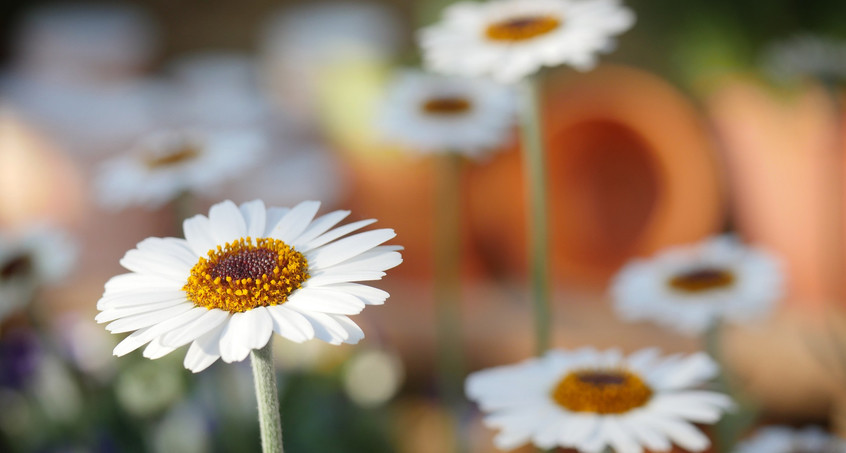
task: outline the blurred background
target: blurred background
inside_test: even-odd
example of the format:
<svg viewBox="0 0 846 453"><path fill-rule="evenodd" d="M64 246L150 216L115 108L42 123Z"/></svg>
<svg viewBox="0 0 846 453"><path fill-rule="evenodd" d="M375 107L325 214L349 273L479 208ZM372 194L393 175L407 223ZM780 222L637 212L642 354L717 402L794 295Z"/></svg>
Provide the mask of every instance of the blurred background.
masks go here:
<svg viewBox="0 0 846 453"><path fill-rule="evenodd" d="M152 362L138 352L118 359L110 351L119 340L93 321L105 281L122 271L117 261L139 241L150 236L181 236L181 220L225 198L240 202L261 198L269 205L288 206L309 198L323 201L321 212L350 208L354 220L371 217L398 232L395 243L405 246L404 263L375 285L392 293L386 305L369 309L356 318L368 337L358 345L292 344L276 338L287 448L293 452L450 452L456 427L438 396L433 279L434 161L381 141L374 124L386 86L397 69L420 66L413 32L438 18L447 1L324 2L201 0L79 3L6 0L0 4L0 452L155 451L166 452L257 451L259 442L249 364L217 365L196 376L182 368L183 351ZM556 347L620 347L627 351L656 345L668 352L700 350L701 342L646 323L623 323L612 313L606 285L627 260L729 231L780 256L788 272L788 294L770 319L754 326L730 327L721 340L724 361L740 390L757 404L756 423L821 424L846 434L846 404L842 308L844 300L844 137L841 82L846 79L846 2L836 1L627 0L639 20L594 72L553 69L544 74L545 137L548 150ZM462 176L462 333L466 372L522 360L533 352L526 270L523 179L515 129L511 143L485 161L466 164ZM116 200L102 174L147 136L174 129L197 127L240 134L251 146L233 148L226 159L243 163L239 170L188 196ZM492 435L471 407L459 422L473 452L492 452Z"/></svg>

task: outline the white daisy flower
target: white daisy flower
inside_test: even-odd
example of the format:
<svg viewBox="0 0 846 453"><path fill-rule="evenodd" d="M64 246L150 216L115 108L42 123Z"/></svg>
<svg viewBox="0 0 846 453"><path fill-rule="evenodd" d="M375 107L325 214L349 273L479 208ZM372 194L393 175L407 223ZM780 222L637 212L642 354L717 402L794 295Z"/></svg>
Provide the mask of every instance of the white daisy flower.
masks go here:
<svg viewBox="0 0 846 453"><path fill-rule="evenodd" d="M762 58L764 70L777 80L786 81L809 76L817 77L827 81L846 81L846 42L833 40L811 35L798 35L789 39L772 44L764 53Z"/></svg>
<svg viewBox="0 0 846 453"><path fill-rule="evenodd" d="M619 0L495 0L484 3L464 2L446 8L442 22L424 29L418 35L427 67L436 72L453 75L476 76L489 76L501 82L514 82L537 71L543 66L569 65L579 70L589 70L596 64L597 53L610 51L615 45L614 36L629 29L635 21L634 13L620 4Z"/></svg>
<svg viewBox="0 0 846 453"><path fill-rule="evenodd" d="M477 155L501 145L508 140L513 126L516 107L514 93L510 87L485 80L451 77L429 74L419 71L403 71L390 87L379 120L379 126L385 139L404 145L421 152L459 152L470 155Z"/></svg>
<svg viewBox="0 0 846 453"><path fill-rule="evenodd" d="M621 317L630 321L650 320L690 335L701 334L716 321L723 319L741 323L751 322L768 314L784 293L784 277L779 262L766 251L745 246L731 236L720 236L692 246L670 248L649 259L637 259L624 266L614 279L611 288L615 308Z"/></svg>
<svg viewBox="0 0 846 453"><path fill-rule="evenodd" d="M133 205L140 205L155 209L185 192L209 194L224 181L240 176L256 162L267 146L265 136L250 129L222 129L214 131L194 129L173 129L158 131L142 138L131 151L105 162L100 169L96 182L98 199L105 206L118 209Z"/></svg>
<svg viewBox="0 0 846 453"><path fill-rule="evenodd" d="M754 436L738 444L735 450L736 453L793 453L797 452L818 453L846 453L846 440L830 435L818 427L807 427L803 429L798 429L782 426L772 426L759 429Z"/></svg>
<svg viewBox="0 0 846 453"><path fill-rule="evenodd" d="M17 309L30 302L37 288L41 286L57 283L69 273L77 256L77 245L64 232L44 226L39 226L27 230L23 235L0 234L0 321Z"/></svg>
<svg viewBox="0 0 846 453"><path fill-rule="evenodd" d="M657 349L644 349L625 357L616 349L601 351L589 347L573 351L556 350L515 365L503 366L472 373L466 381L466 392L487 414L484 421L487 426L501 430L493 441L499 449L510 450L529 442L544 450L556 447L572 448L589 453L601 453L607 446L619 453L641 453L646 449L654 452L669 451L674 443L689 451L696 452L706 449L710 444L709 439L695 427L694 423L715 423L733 404L729 397L719 393L694 389L718 374L718 365L703 352L687 356L677 355L661 358Z"/></svg>
<svg viewBox="0 0 846 453"><path fill-rule="evenodd" d="M356 343L364 336L360 328L347 317L361 312L367 304L382 304L389 295L384 291L353 282L381 279L385 271L401 263L400 247L379 245L396 236L392 229L379 229L340 238L376 221L364 220L334 228L350 211L336 211L314 218L321 203L310 201L301 203L292 208L265 208L263 201L257 200L237 206L229 200L212 206L209 216L198 215L184 221L185 238L148 238L126 254L120 263L132 272L114 277L105 285L105 293L96 306L101 311L96 318L99 323L110 322L105 328L113 333L133 332L113 349L115 355L122 356L148 343L143 356L153 359L161 357L186 344L191 344L184 361L185 367L195 372L203 370L220 358L228 363L244 360L251 350L265 347L274 332L296 343L317 338L333 344Z"/></svg>

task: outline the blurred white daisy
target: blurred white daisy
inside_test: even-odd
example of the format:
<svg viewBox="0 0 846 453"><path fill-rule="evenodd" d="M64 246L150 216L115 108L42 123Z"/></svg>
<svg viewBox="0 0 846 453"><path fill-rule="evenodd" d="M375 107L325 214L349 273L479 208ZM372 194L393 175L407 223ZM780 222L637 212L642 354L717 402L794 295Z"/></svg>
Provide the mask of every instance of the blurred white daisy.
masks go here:
<svg viewBox="0 0 846 453"><path fill-rule="evenodd" d="M0 234L0 321L15 310L30 302L36 290L41 286L57 283L69 273L77 256L77 245L63 231L43 226L28 229L24 234Z"/></svg>
<svg viewBox="0 0 846 453"><path fill-rule="evenodd" d="M777 80L788 81L805 77L816 77L824 81L839 82L846 80L846 42L833 40L811 35L798 35L786 40L774 43L766 49L762 57L764 70Z"/></svg>
<svg viewBox="0 0 846 453"><path fill-rule="evenodd" d="M173 129L158 131L142 138L128 153L113 158L103 163L96 180L98 200L106 207L118 209L134 205L156 208L186 192L210 194L224 182L237 177L243 177L244 172L256 164L267 144L264 135L248 129L222 129L216 130Z"/></svg>
<svg viewBox="0 0 846 453"><path fill-rule="evenodd" d="M195 372L203 370L220 358L228 363L244 360L251 350L265 347L274 332L296 343L317 338L333 344L358 342L365 334L347 316L359 313L367 304L382 304L389 295L384 291L354 282L381 279L385 271L401 263L400 247L379 245L396 236L392 229L379 229L340 238L376 221L362 220L334 228L350 211L336 211L314 218L321 203L304 201L292 208L265 208L263 201L257 200L237 206L229 200L212 206L209 216L198 215L184 221L185 238L148 238L124 256L120 263L132 272L114 277L105 285L105 293L98 303L98 323L111 322L105 328L113 333L133 332L113 349L115 355L122 356L148 343L143 356L153 359L161 357L186 344L191 343L184 361L185 367Z"/></svg>
<svg viewBox="0 0 846 453"><path fill-rule="evenodd" d="M704 451L710 444L709 439L695 427L694 423L714 424L733 404L729 397L719 393L694 389L718 374L718 365L702 352L688 356L676 355L660 358L657 349L644 349L625 357L617 350L598 351L590 347L572 351L557 350L515 365L503 366L472 373L466 381L466 393L486 412L485 425L502 430L493 440L498 448L509 450L530 442L539 448L548 449L555 447L574 448L583 452L598 453L609 447L619 453L640 453L646 450L657 452L669 451L674 443L691 452Z"/></svg>
<svg viewBox="0 0 846 453"><path fill-rule="evenodd" d="M385 139L421 152L458 152L470 155L477 155L503 144L509 137L514 123L515 107L514 94L511 87L484 80L428 74L420 71L403 71L390 86L379 120L379 126Z"/></svg>
<svg viewBox="0 0 846 453"><path fill-rule="evenodd" d="M635 21L634 13L620 4L619 0L495 0L484 3L466 2L454 4L445 10L443 21L422 30L418 37L428 69L445 74L471 76L489 76L501 82L514 82L546 66L569 65L579 70L589 70L596 64L597 53L611 51L615 45L614 36L629 29Z"/></svg>
<svg viewBox="0 0 846 453"><path fill-rule="evenodd" d="M765 251L745 246L732 236L719 236L694 245L668 249L649 259L637 259L624 266L614 279L611 288L615 308L621 317L630 321L650 320L690 335L702 333L716 321L723 319L741 323L754 321L767 315L784 293L784 276L778 260Z"/></svg>
<svg viewBox="0 0 846 453"><path fill-rule="evenodd" d="M794 453L798 452L841 453L846 453L846 440L830 435L818 427L808 427L801 429L797 429L781 426L772 426L759 429L752 437L739 443L734 451L738 453Z"/></svg>

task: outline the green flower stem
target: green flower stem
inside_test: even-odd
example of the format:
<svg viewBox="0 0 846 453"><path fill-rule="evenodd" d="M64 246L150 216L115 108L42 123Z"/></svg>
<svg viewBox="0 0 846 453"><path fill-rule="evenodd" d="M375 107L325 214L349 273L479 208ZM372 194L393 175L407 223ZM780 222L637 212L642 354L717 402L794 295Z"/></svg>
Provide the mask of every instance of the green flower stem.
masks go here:
<svg viewBox="0 0 846 453"><path fill-rule="evenodd" d="M466 451L458 424L464 410L463 387L464 369L461 334L460 289L461 225L461 183L462 157L455 153L447 153L438 157L436 203L437 209L435 231L435 286L439 383L444 400L454 413L456 428L456 451Z"/></svg>
<svg viewBox="0 0 846 453"><path fill-rule="evenodd" d="M250 354L256 392L262 447L263 453L283 453L281 420L276 375L272 355L272 341L268 341L267 345L260 349L252 350Z"/></svg>
<svg viewBox="0 0 846 453"><path fill-rule="evenodd" d="M722 348L722 339L724 328L720 320L713 320L703 338L706 353L719 365L719 372L715 379L714 390L725 394L731 397L737 405L737 409L724 415L720 420L713 425L714 452L728 452L733 451L735 445L743 434L755 423L760 412L760 408L755 404L734 385L735 379L724 360Z"/></svg>
<svg viewBox="0 0 846 453"><path fill-rule="evenodd" d="M545 155L541 124L539 82L535 76L524 79L521 83L521 140L528 199L528 236L527 241L529 253L530 273L536 337L536 353L541 356L551 345L551 326L548 225L547 208L547 189Z"/></svg>

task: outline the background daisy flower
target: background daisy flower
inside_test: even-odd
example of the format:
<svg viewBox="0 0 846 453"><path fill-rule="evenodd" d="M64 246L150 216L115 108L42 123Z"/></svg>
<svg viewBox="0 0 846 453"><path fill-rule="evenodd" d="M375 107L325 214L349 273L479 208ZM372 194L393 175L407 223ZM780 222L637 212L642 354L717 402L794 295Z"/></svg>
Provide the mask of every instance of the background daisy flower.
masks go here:
<svg viewBox="0 0 846 453"><path fill-rule="evenodd" d="M783 453L806 452L846 453L846 441L827 433L818 427L808 427L801 429L796 429L784 426L770 426L758 430L753 436L737 445L734 453Z"/></svg>
<svg viewBox="0 0 846 453"><path fill-rule="evenodd" d="M499 0L483 3L462 2L452 5L445 10L442 22L423 29L418 36L427 68L437 72L456 75L491 77L501 82L515 82L545 66L569 65L579 70L589 70L595 65L597 53L610 51L615 45L613 36L629 29L634 23L635 17L632 11L620 5L619 0Z"/></svg>
<svg viewBox="0 0 846 453"><path fill-rule="evenodd" d="M436 75L418 71L407 70L402 72L390 86L381 113L378 124L385 139L408 147L413 150L429 153L448 152L457 152L469 155L478 155L504 144L509 137L515 122L515 100L513 91L507 86L483 80Z"/></svg>
<svg viewBox="0 0 846 453"><path fill-rule="evenodd" d="M185 192L200 192L207 193L255 164L267 145L262 134L246 129L227 128L215 130L170 129L157 131L144 137L127 153L113 158L103 163L95 182L98 200L105 206L118 209L133 205L140 205L155 209Z"/></svg>
<svg viewBox="0 0 846 453"><path fill-rule="evenodd" d="M543 449L561 447L599 453L607 446L620 453L639 453L645 451L669 451L674 443L689 451L696 452L706 449L711 442L692 423L714 424L733 404L729 397L719 393L693 389L717 375L718 367L706 354L698 353L689 356L675 355L661 358L657 349L644 349L625 357L616 349L601 351L589 348L572 351L556 350L518 364L493 368L473 373L466 380L466 393L487 414L484 420L487 426L501 430L494 440L498 448L509 450L529 442Z"/></svg>
<svg viewBox="0 0 846 453"><path fill-rule="evenodd" d="M36 291L41 286L57 283L70 272L78 254L77 244L63 232L46 226L37 226L20 235L0 234L0 321L15 310L30 302Z"/></svg>
<svg viewBox="0 0 846 453"><path fill-rule="evenodd" d="M649 259L637 259L624 266L614 279L611 288L615 309L622 318L631 321L649 320L675 329L682 333L694 335L704 332L714 321L724 319L736 322L749 322L767 315L784 293L784 277L778 261L766 251L745 246L732 236L719 236L695 245L668 249Z"/></svg>
<svg viewBox="0 0 846 453"><path fill-rule="evenodd" d="M265 208L263 201L257 200L237 206L229 200L212 206L208 216L198 215L184 222L185 238L148 238L126 254L120 263L132 272L114 277L106 283L104 295L98 302L98 323L110 322L106 327L112 333L134 332L114 348L114 355L122 356L146 344L144 356L153 359L161 357L186 344L191 344L184 361L185 367L195 372L202 371L221 357L226 363L244 360L251 350L265 347L274 332L294 342L301 342L316 338L334 344L358 342L365 334L348 316L360 313L367 304L382 304L389 295L384 291L354 282L381 279L385 271L401 263L400 247L380 245L396 235L392 229L378 229L345 237L376 220L362 220L334 228L350 211L335 211L315 218L320 202L305 201L292 208Z"/></svg>

